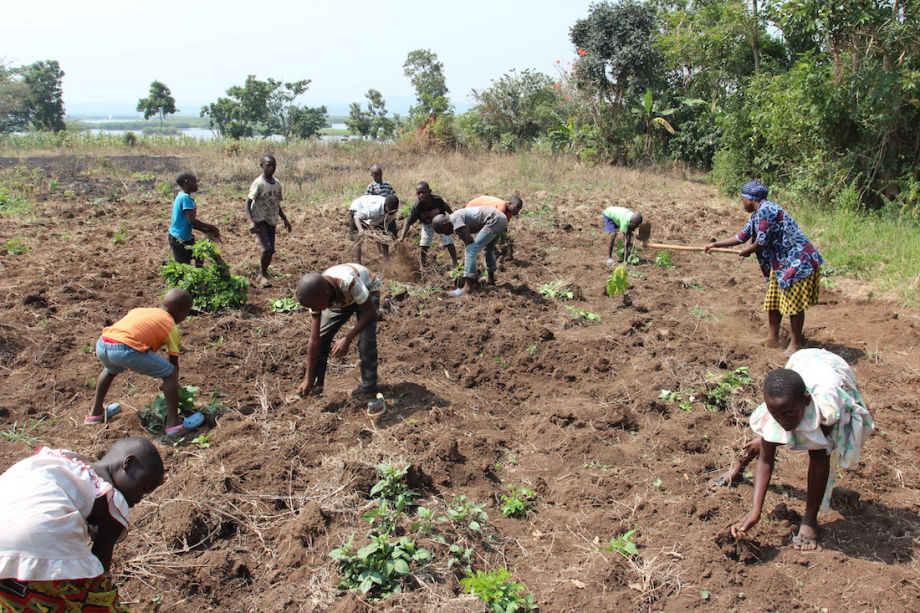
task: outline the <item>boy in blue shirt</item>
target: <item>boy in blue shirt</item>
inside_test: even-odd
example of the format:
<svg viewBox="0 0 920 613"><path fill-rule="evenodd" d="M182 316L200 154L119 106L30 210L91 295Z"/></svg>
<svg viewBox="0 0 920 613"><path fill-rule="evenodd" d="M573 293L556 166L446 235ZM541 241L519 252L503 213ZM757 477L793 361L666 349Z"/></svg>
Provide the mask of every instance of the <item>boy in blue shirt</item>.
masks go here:
<svg viewBox="0 0 920 613"><path fill-rule="evenodd" d="M193 173L183 172L177 177L176 181L180 188L173 204L171 222L169 229L169 243L176 262L186 264L191 264L192 253L190 247L196 242L191 231L197 229L209 235L216 240L220 238L220 232L217 227L197 219L196 215L197 211L195 202L191 194L199 190L197 178ZM196 265L200 267L202 263L196 260Z"/></svg>

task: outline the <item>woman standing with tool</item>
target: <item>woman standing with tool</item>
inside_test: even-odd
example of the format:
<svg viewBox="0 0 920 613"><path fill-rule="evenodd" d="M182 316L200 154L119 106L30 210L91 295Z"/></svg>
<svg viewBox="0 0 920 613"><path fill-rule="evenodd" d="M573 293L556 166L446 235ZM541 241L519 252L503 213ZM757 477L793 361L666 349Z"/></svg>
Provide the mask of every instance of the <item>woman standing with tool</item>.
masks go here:
<svg viewBox="0 0 920 613"><path fill-rule="evenodd" d="M805 347L802 333L806 308L818 303L819 287L819 271L823 258L813 245L805 236L791 216L774 202L767 200L768 188L757 181L750 181L742 187L741 199L744 207L751 216L743 230L734 237L710 243L703 248L707 253L714 248L728 247L751 241L750 245L739 251L739 256L746 257L755 252L768 285L762 309L768 313L769 334L762 342L766 347L780 347L779 331L783 315L789 316L791 336L786 352L787 356Z"/></svg>

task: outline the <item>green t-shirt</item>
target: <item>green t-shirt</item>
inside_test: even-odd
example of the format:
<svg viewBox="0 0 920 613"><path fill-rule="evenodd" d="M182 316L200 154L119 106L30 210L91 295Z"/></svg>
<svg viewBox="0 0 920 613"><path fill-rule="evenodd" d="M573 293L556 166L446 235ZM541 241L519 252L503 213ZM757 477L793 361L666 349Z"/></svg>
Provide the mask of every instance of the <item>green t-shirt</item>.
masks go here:
<svg viewBox="0 0 920 613"><path fill-rule="evenodd" d="M624 207L616 206L610 206L603 211L603 215L613 221L617 225L618 229L624 232L628 230L630 221L634 214L634 212Z"/></svg>

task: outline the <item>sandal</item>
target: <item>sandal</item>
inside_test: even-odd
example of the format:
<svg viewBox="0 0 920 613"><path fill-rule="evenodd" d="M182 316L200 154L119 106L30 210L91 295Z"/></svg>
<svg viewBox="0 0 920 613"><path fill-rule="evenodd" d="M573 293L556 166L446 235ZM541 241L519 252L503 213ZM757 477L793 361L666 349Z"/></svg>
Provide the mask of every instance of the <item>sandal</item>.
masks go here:
<svg viewBox="0 0 920 613"><path fill-rule="evenodd" d="M106 422L113 417L121 412L120 404L116 402L117 403L112 403L106 407L104 414L96 415L87 415L84 420L84 425L92 425Z"/></svg>

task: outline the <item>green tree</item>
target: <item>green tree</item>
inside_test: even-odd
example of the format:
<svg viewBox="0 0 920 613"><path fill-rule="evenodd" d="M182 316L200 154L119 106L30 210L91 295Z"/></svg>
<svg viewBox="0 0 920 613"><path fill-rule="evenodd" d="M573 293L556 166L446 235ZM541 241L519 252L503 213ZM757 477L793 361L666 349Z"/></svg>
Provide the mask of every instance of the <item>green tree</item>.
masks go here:
<svg viewBox="0 0 920 613"><path fill-rule="evenodd" d="M28 86L19 78L15 70L0 63L0 134L24 129L28 123L28 111L27 104L29 92Z"/></svg>
<svg viewBox="0 0 920 613"><path fill-rule="evenodd" d="M472 96L478 103L468 113L475 116L464 119L464 123L490 148L499 143L509 149L516 150L527 146L564 121L559 95L550 76L526 69L518 73L515 69L493 81L491 87L482 91L472 90Z"/></svg>
<svg viewBox="0 0 920 613"><path fill-rule="evenodd" d="M65 113L62 95L62 79L65 74L61 69L59 63L54 60L45 60L18 68L17 72L28 89L26 108L27 119L34 129L41 130L61 131L67 129L64 120Z"/></svg>
<svg viewBox="0 0 920 613"><path fill-rule="evenodd" d="M177 110L174 99L169 88L164 83L155 80L151 83L148 97L139 99L137 106L137 111L142 112L145 120L149 120L152 116L159 116L160 120L160 128L162 132L166 114L175 114Z"/></svg>
<svg viewBox="0 0 920 613"><path fill-rule="evenodd" d="M266 116L263 131L265 135L275 134L283 136L287 141L292 134L295 110L301 108L294 104L294 100L305 92L312 80L307 79L291 82L280 82L270 78L266 80L268 93L266 101Z"/></svg>
<svg viewBox="0 0 920 613"><path fill-rule="evenodd" d="M651 89L647 87L643 96L634 98L632 102L631 112L640 119L644 135L643 149L645 159L650 162L652 158L652 146L653 134L656 129L662 129L673 135L676 131L665 117L672 115L680 109L676 108L664 108L660 99L656 99Z"/></svg>
<svg viewBox="0 0 920 613"><path fill-rule="evenodd" d="M345 120L346 126L353 132L372 139L383 138L391 138L395 132L396 122L387 115L386 105L382 95L378 90L370 89L365 95L367 99L366 110L361 108L360 103L355 102L350 104L349 118Z"/></svg>
<svg viewBox="0 0 920 613"><path fill-rule="evenodd" d="M308 139L317 135L322 128L328 125L327 106L313 107L303 107L295 106L290 109L291 129L290 136L301 139Z"/></svg>
<svg viewBox="0 0 920 613"><path fill-rule="evenodd" d="M416 123L426 122L432 114L436 116L450 112L450 103L447 97L448 90L443 72L443 63L438 60L437 54L429 50L417 49L409 52L403 66L404 74L411 82L416 91L417 104L410 109L410 115Z"/></svg>

